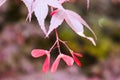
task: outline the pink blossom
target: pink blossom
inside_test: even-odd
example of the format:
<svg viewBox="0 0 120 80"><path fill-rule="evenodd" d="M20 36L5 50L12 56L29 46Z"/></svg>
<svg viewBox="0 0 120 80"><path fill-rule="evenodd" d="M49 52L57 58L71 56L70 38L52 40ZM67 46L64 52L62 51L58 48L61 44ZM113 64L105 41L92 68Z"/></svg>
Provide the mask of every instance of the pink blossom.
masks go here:
<svg viewBox="0 0 120 80"><path fill-rule="evenodd" d="M47 72L49 70L50 62L50 56L49 51L41 49L34 49L33 51L32 49L31 55L35 58L42 57L40 56L46 55L46 57L45 61L43 65L42 71L45 72Z"/></svg>
<svg viewBox="0 0 120 80"><path fill-rule="evenodd" d="M61 58L65 61L65 63L69 66L73 65L74 61L72 57L62 54L58 55L58 56L52 65L51 70L51 72L55 72L56 71Z"/></svg>
<svg viewBox="0 0 120 80"><path fill-rule="evenodd" d="M89 26L81 17L82 16L80 16L76 13L72 11L66 9L62 10L60 9L58 9L52 12L54 13L52 16L49 28L49 30L46 36L47 36L55 29L59 27L59 25L61 25L64 20L67 22L67 23L73 30L75 32L79 35L90 40L94 45L96 45L94 39L91 37L89 37L85 36L84 31L83 25L84 25L92 32L96 39L96 35L95 34Z"/></svg>
<svg viewBox="0 0 120 80"><path fill-rule="evenodd" d="M1 6L8 0L0 0L0 6Z"/></svg>

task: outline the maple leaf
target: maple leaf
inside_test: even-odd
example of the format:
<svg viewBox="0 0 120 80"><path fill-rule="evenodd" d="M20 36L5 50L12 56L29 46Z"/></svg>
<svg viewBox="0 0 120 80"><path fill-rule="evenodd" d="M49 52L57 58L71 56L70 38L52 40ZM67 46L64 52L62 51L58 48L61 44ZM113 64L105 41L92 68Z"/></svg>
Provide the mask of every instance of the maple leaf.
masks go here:
<svg viewBox="0 0 120 80"><path fill-rule="evenodd" d="M35 58L36 58L46 55L46 58L44 63L42 69L43 72L47 72L49 70L50 62L50 56L49 51L41 49L34 49L33 51L32 49L31 55Z"/></svg>
<svg viewBox="0 0 120 80"><path fill-rule="evenodd" d="M74 32L83 37L88 39L95 45L96 45L94 39L92 37L88 37L84 35L84 30L83 25L84 25L92 32L96 39L96 35L95 34L86 22L76 13L72 11L65 9L63 10L59 9L58 9L52 12L54 13L52 16L50 24L48 33L47 33L46 37L48 37L49 34L60 25L61 25L64 20L65 20L67 24L71 27Z"/></svg>
<svg viewBox="0 0 120 80"><path fill-rule="evenodd" d="M63 59L68 66L72 66L74 62L73 58L69 56L62 54L58 55L58 56L52 65L51 70L51 72L55 72L56 71L61 58Z"/></svg>
<svg viewBox="0 0 120 80"><path fill-rule="evenodd" d="M0 6L1 6L8 0L0 0Z"/></svg>
<svg viewBox="0 0 120 80"><path fill-rule="evenodd" d="M39 24L41 28L46 35L47 32L45 26L45 20L48 14L48 5L53 7L56 8L63 9L62 5L56 0L22 0L25 4L27 6L28 10L29 14L28 12L28 16L27 19L28 17L30 22L31 20L31 16L33 12L34 12Z"/></svg>

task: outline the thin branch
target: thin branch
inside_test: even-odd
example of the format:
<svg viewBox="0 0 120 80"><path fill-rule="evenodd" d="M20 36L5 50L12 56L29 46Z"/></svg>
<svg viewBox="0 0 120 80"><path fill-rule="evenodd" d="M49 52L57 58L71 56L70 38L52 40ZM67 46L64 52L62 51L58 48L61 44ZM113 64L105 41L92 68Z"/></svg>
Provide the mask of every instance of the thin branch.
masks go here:
<svg viewBox="0 0 120 80"><path fill-rule="evenodd" d="M55 29L56 39L58 49L59 53L60 55L61 53L60 46L58 34L57 29Z"/></svg>

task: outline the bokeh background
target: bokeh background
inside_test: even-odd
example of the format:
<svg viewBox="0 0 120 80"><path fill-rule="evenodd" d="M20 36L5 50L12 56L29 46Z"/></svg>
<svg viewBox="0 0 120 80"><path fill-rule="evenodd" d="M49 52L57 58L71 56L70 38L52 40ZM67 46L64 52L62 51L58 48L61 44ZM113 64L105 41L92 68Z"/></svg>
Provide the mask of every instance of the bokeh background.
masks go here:
<svg viewBox="0 0 120 80"><path fill-rule="evenodd" d="M27 9L23 3L19 0L8 0L5 4L0 7L0 80L120 80L120 0L90 0L90 7L87 11L86 4L86 0L73 0L69 3L64 3L64 7L74 11L81 15L84 19L91 27L97 36L96 44L98 45L94 46L93 46L91 42L88 40L79 36L72 31L66 23L64 23L58 28L59 36L61 39L66 41L70 48L77 52L81 53L85 57L81 58L80 57L81 64L82 62L82 67L78 67L75 63L72 67L67 67L64 62L61 62L56 73L53 73L49 72L45 74L41 72L42 65L44 61L45 57L41 58L35 59L31 56L31 50L37 48L48 49L51 47L55 40L54 32L51 33L50 37L45 39L44 36L45 36L39 27L38 23L33 13L32 21L31 22L27 22L25 21L27 14ZM53 62L57 55L56 56L57 52L55 49L52 54L52 62ZM85 28L85 34L89 36L93 36L90 32L90 31ZM48 26L49 25L50 15L46 20L46 26ZM63 48L66 48L62 45L61 44L61 49L63 49L64 53L68 51Z"/></svg>

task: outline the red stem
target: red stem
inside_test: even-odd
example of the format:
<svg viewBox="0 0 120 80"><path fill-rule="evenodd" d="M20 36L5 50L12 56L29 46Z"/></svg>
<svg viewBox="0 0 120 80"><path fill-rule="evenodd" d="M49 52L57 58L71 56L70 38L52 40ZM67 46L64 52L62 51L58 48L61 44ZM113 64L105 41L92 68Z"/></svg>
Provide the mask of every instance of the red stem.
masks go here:
<svg viewBox="0 0 120 80"><path fill-rule="evenodd" d="M58 49L59 53L60 55L61 53L60 46L58 34L57 29L55 29L56 39Z"/></svg>

